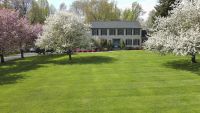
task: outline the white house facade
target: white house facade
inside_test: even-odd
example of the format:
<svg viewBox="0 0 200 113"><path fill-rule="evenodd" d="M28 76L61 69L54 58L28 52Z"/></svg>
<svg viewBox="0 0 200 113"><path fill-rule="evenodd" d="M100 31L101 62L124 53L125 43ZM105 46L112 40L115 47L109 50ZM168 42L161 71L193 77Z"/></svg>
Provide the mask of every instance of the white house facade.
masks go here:
<svg viewBox="0 0 200 113"><path fill-rule="evenodd" d="M91 35L94 37L98 37L98 38L106 40L112 42L114 48L119 48L120 46L121 41L123 41L124 42L126 47L129 48L141 48L142 38L141 33L142 35L142 28L139 22L135 21L136 22L122 21L110 21L106 22L92 22L91 25Z"/></svg>

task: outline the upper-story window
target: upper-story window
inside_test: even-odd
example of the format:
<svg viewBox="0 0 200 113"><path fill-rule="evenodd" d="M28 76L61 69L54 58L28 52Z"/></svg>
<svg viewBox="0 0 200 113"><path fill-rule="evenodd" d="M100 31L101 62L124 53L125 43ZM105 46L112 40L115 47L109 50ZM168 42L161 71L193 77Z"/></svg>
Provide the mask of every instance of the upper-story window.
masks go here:
<svg viewBox="0 0 200 113"><path fill-rule="evenodd" d="M118 29L118 35L124 35L124 29Z"/></svg>
<svg viewBox="0 0 200 113"><path fill-rule="evenodd" d="M132 35L132 29L128 28L127 30L126 28L126 35Z"/></svg>
<svg viewBox="0 0 200 113"><path fill-rule="evenodd" d="M116 29L109 29L109 35L116 35Z"/></svg>
<svg viewBox="0 0 200 113"><path fill-rule="evenodd" d="M140 28L134 28L134 35L140 35Z"/></svg>
<svg viewBox="0 0 200 113"><path fill-rule="evenodd" d="M141 29L139 28L133 28L135 29L127 28L125 29L121 28L117 29L116 27L116 29L114 28L110 28L108 33L108 29L106 28L99 29L97 28L93 28L92 31L92 35L95 35L93 36L101 34L99 35L107 35L109 33L110 36L115 35L116 35L116 30L117 30L117 35L141 35Z"/></svg>
<svg viewBox="0 0 200 113"><path fill-rule="evenodd" d="M101 29L101 35L107 35L107 29Z"/></svg>
<svg viewBox="0 0 200 113"><path fill-rule="evenodd" d="M92 35L98 35L99 33L98 34L98 29L92 29Z"/></svg>

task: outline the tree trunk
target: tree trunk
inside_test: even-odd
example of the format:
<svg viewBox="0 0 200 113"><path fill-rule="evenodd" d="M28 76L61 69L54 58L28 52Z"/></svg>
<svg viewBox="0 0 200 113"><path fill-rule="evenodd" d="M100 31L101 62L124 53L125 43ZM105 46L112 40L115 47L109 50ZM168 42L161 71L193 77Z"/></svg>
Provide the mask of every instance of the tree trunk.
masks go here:
<svg viewBox="0 0 200 113"><path fill-rule="evenodd" d="M192 54L191 62L193 63L197 63L196 58L196 54Z"/></svg>
<svg viewBox="0 0 200 113"><path fill-rule="evenodd" d="M22 58L24 58L24 53L23 49L20 49L21 57Z"/></svg>
<svg viewBox="0 0 200 113"><path fill-rule="evenodd" d="M4 57L4 55L2 54L0 54L1 59L1 63L4 63L5 62Z"/></svg>
<svg viewBox="0 0 200 113"><path fill-rule="evenodd" d="M70 49L68 49L67 53L69 57L69 61L73 60L72 59L72 50Z"/></svg>
<svg viewBox="0 0 200 113"><path fill-rule="evenodd" d="M73 60L72 59L72 58L71 54L67 54L69 55L69 61Z"/></svg>
<svg viewBox="0 0 200 113"><path fill-rule="evenodd" d="M42 49L42 52L44 56L46 53L45 54L46 50L44 49Z"/></svg>

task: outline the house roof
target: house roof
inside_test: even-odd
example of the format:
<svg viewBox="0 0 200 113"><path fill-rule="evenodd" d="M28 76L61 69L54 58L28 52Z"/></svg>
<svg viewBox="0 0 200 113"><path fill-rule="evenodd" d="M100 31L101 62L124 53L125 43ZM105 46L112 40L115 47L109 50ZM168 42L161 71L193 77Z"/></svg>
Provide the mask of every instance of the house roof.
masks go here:
<svg viewBox="0 0 200 113"><path fill-rule="evenodd" d="M132 22L128 21L104 21L106 22L100 21L96 21L98 22L92 22L91 24L91 28L142 28L139 22L137 21Z"/></svg>

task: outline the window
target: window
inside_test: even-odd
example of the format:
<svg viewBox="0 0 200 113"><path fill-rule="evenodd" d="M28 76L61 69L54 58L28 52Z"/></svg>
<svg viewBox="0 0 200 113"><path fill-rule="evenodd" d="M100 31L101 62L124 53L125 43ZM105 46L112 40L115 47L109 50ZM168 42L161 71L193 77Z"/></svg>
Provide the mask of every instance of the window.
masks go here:
<svg viewBox="0 0 200 113"><path fill-rule="evenodd" d="M133 41L133 45L140 45L140 39L134 39Z"/></svg>
<svg viewBox="0 0 200 113"><path fill-rule="evenodd" d="M134 35L140 35L140 28L134 28Z"/></svg>
<svg viewBox="0 0 200 113"><path fill-rule="evenodd" d="M99 33L98 34L98 29L92 29L92 35L98 35Z"/></svg>
<svg viewBox="0 0 200 113"><path fill-rule="evenodd" d="M107 35L107 29L101 29L101 35Z"/></svg>
<svg viewBox="0 0 200 113"><path fill-rule="evenodd" d="M118 29L118 35L124 35L124 29Z"/></svg>
<svg viewBox="0 0 200 113"><path fill-rule="evenodd" d="M126 29L126 35L132 35L132 29Z"/></svg>
<svg viewBox="0 0 200 113"><path fill-rule="evenodd" d="M109 29L109 35L116 35L116 29Z"/></svg>
<svg viewBox="0 0 200 113"><path fill-rule="evenodd" d="M132 39L126 39L126 45L132 45L133 43L132 44Z"/></svg>

